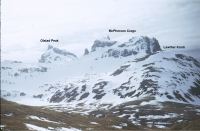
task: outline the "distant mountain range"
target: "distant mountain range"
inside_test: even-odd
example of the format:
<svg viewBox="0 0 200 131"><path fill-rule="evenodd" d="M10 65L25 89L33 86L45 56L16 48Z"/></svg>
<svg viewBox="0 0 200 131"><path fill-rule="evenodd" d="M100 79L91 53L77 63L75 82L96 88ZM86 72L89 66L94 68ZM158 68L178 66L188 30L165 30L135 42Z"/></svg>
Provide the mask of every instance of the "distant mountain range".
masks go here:
<svg viewBox="0 0 200 131"><path fill-rule="evenodd" d="M126 42L121 43L121 42L110 40L109 36L100 40L95 40L90 50L86 49L84 55L79 58L74 54L69 52L49 45L48 48L41 56L38 63L32 64L28 64L16 61L3 61L1 68L1 97L11 101L29 105L58 105L64 108L67 104L67 109L71 108L76 109L82 109L78 112L85 113L94 113L94 111L103 109L112 110L116 109L121 105L132 106L133 101L141 101L140 104L142 106L150 104L159 106L160 103L172 102L182 104L200 105L200 64L199 60L187 54L187 52L166 51L162 50L157 39L144 36L137 37L133 37ZM119 116L125 117L128 111L122 110ZM131 119L129 115L128 119L135 122L135 119ZM173 113L170 117L176 117ZM130 111L134 108L130 108L128 110Z"/></svg>

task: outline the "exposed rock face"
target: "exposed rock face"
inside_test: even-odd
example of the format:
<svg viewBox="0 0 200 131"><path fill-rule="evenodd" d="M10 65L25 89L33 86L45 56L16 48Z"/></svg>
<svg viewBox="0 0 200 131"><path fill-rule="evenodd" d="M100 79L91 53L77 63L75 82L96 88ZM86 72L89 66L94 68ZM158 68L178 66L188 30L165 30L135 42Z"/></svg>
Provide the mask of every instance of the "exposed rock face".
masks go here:
<svg viewBox="0 0 200 131"><path fill-rule="evenodd" d="M94 103L99 101L103 101L107 102L107 98L111 96L116 99L132 99L147 97L155 97L159 100L163 99L176 101L190 103L195 103L200 97L200 62L193 57L182 54L175 54L168 56L168 53L164 55L162 53L164 52L159 52L154 55L150 55L148 59L143 59L139 61L130 61L120 66L109 74L109 76L104 76L99 79L95 79L91 78L87 79L88 81L83 80L79 80L76 82L68 84L63 88L59 88L59 90L51 97L50 102L55 102L53 103L64 101L69 102L86 101L90 101ZM189 80L192 83L188 83ZM115 100L112 101L115 102Z"/></svg>
<svg viewBox="0 0 200 131"><path fill-rule="evenodd" d="M111 75L115 76L121 74L124 70L130 66L131 65L126 65L122 66L118 69L112 74Z"/></svg>
<svg viewBox="0 0 200 131"><path fill-rule="evenodd" d="M125 47L133 47L133 49L137 52L146 52L147 54L151 54L161 50L158 40L154 38L150 38L145 36L140 36L142 37L134 37L130 39L129 38L129 42L125 43Z"/></svg>
<svg viewBox="0 0 200 131"><path fill-rule="evenodd" d="M88 55L89 53L88 49L86 48L84 52L84 55Z"/></svg>
<svg viewBox="0 0 200 131"><path fill-rule="evenodd" d="M111 41L110 38L109 38L105 40L96 40L93 45L92 48L92 52L96 51L96 48L104 48L104 52L102 54L101 58L106 57L112 57L116 58L120 57L135 56L139 54L143 54L144 56L153 54L158 51L162 51L161 50L158 40L154 39L156 38L150 38L145 36L141 36L139 37L134 37L132 38L127 42L122 43L114 41Z"/></svg>
<svg viewBox="0 0 200 131"><path fill-rule="evenodd" d="M91 48L91 52L96 51L97 48L109 47L115 44L117 41L111 41L109 36L108 36L102 40L95 40L93 46Z"/></svg>
<svg viewBox="0 0 200 131"><path fill-rule="evenodd" d="M58 48L54 47L50 45L49 44L47 51L41 55L41 57L39 61L41 63L47 63L62 62L67 62L77 59L77 56L72 53L69 52L65 50L62 50Z"/></svg>
<svg viewBox="0 0 200 131"><path fill-rule="evenodd" d="M2 98L9 99L13 101L19 101L27 103L27 99L37 101L37 104L45 104L49 103L49 108L71 113L84 113L84 115L92 115L84 118L100 118L99 123L104 118L116 118L118 126L123 130L125 129L122 125L126 119L128 123L137 123L146 129L155 129L154 125L171 127L170 123L176 123L180 120L184 122L195 117L199 120L200 112L200 62L198 58L189 56L190 52L185 51L176 53L175 51L161 51L158 41L154 38L143 37L132 37L129 41L121 43L111 41L109 36L102 40L97 40L93 46L93 52L85 51L85 55L75 62L61 65L60 62L68 62L77 58L75 55L69 52L50 46L47 51L43 54L40 60L41 62L50 63L57 62L60 64L45 64L37 63L34 65L26 63L6 61L2 63L1 72L2 77L1 82L1 87ZM122 123L117 120L122 117ZM100 123L96 124L99 130ZM31 105L36 102L30 102ZM114 125L112 120L110 124ZM84 125L82 129L86 129ZM149 128L144 127L149 125ZM62 126L61 122L58 123ZM102 125L106 123L104 121ZM91 129L96 129L92 127ZM132 129L128 127L127 129Z"/></svg>
<svg viewBox="0 0 200 131"><path fill-rule="evenodd" d="M33 98L44 100L53 103L65 102L74 104L80 103L89 104L97 104L98 106L105 103L120 104L127 101L148 97L154 97L158 100L170 100L195 104L200 104L199 100L200 96L200 62L196 59L184 53L179 52L179 53L165 51L161 51L158 41L154 38L150 38L142 36L140 37L133 37L127 42L111 44L112 43L109 37L103 40L99 40L100 44L94 44L93 46L96 51L90 52L86 49L87 57L82 57L78 60L69 64L65 64L61 66L58 64L51 64L56 68L51 68L51 66L43 67L46 64L39 64L35 66L26 65L21 63L5 62L2 67L2 72L4 79L0 81L4 84L4 91L2 96L8 97L13 96L28 96L30 91L26 89L30 85L30 81L34 80L35 84L32 91L38 88L40 92L36 92L32 94ZM57 62L77 59L75 55L64 50L61 50L52 46L49 46L47 51L42 56L41 61L46 62ZM14 90L12 92L6 91L8 86L13 87L16 81L16 90L21 86L21 83L25 83L23 86L23 91L25 94L21 93L21 90L17 92ZM47 82L43 83L44 77ZM53 78L48 79L49 75ZM98 61L93 58L99 58ZM21 81L17 83L16 79ZM111 58L104 58L105 57L113 57Z"/></svg>

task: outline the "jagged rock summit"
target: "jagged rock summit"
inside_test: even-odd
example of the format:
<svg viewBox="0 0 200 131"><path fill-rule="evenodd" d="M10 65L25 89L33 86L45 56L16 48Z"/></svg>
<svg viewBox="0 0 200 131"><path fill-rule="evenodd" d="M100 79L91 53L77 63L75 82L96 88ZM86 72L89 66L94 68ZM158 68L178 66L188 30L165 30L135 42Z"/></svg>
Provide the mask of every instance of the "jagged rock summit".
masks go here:
<svg viewBox="0 0 200 131"><path fill-rule="evenodd" d="M100 52L102 52L100 57L102 58L107 57L112 57L117 58L121 57L134 56L141 56L141 57L153 54L161 50L158 40L154 38L150 38L145 36L135 36L137 37L132 37L129 41L122 43L115 41L110 40L110 37L107 37L101 40L95 40L93 46L92 44L91 53Z"/></svg>
<svg viewBox="0 0 200 131"><path fill-rule="evenodd" d="M97 48L108 47L109 47L115 44L117 41L111 41L109 36L108 36L104 38L99 40L95 40L93 46L91 48L91 52L96 51Z"/></svg>
<svg viewBox="0 0 200 131"><path fill-rule="evenodd" d="M77 59L77 56L74 54L65 50L62 50L58 48L54 47L51 45L49 45L46 51L42 54L40 59L39 60L40 63L47 63L62 62L69 62L74 60Z"/></svg>
<svg viewBox="0 0 200 131"><path fill-rule="evenodd" d="M88 55L89 54L89 50L86 48L84 52L84 55Z"/></svg>
<svg viewBox="0 0 200 131"><path fill-rule="evenodd" d="M2 77L1 84L1 93L2 98L24 104L31 105L44 106L49 105L52 110L53 104L56 110L78 111L81 113L95 116L95 118L112 115L132 123L138 122L138 124L160 121L168 123L169 119L173 117L172 124L178 120L183 120L188 119L188 114L194 113L190 117L199 116L200 102L200 62L196 57L190 56L190 52L182 51L161 51L159 43L155 38L141 36L132 38L126 42L111 41L109 37L95 41L90 52L87 49L84 56L78 59L74 54L49 45L48 48L42 55L39 63L32 64L16 62L6 61L2 63L1 72ZM181 113L176 107L182 108L185 107ZM169 103L174 110L169 109ZM161 125L166 127L166 123Z"/></svg>

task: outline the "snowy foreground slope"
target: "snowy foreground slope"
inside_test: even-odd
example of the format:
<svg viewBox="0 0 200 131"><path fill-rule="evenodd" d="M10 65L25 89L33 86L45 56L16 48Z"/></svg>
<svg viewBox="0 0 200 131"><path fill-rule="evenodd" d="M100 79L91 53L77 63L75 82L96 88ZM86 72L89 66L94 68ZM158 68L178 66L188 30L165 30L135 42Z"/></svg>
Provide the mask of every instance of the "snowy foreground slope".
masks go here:
<svg viewBox="0 0 200 131"><path fill-rule="evenodd" d="M134 115L134 111L137 112L133 103L140 101L140 107L148 105L157 105L157 109L160 105L159 103L171 102L196 106L200 105L200 62L195 58L190 56L185 52L165 51L161 50L158 39L141 36L139 37L134 37L123 43L117 41L113 41L108 37L101 40L95 40L89 52L86 48L84 56L78 58L72 53L50 46L48 47L47 51L43 53L38 63L32 64L28 64L16 61L2 61L1 73L2 77L1 82L1 93L3 98L12 101L23 104L35 106L46 106L46 107L64 111L75 110L84 114L94 113L97 117L103 114L96 114L94 111L104 109L109 109L114 111L121 106L127 107L130 106L129 108L117 114L118 116L124 118L128 115L130 120L136 122ZM161 116L164 119L177 116L177 114L164 112ZM160 120L160 115L155 115L149 116L142 116L147 120L155 117Z"/></svg>

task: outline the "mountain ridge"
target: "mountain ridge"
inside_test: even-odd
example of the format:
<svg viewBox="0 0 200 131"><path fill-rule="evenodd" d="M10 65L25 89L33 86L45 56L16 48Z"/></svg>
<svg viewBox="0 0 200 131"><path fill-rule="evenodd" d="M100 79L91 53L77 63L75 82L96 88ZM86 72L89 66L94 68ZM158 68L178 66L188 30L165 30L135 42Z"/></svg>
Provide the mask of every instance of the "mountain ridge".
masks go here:
<svg viewBox="0 0 200 131"><path fill-rule="evenodd" d="M65 50L60 49L52 46L53 45L48 45L46 52L42 54L40 59L39 60L40 63L50 63L55 62L59 61L57 62L62 62L62 60L66 62L70 62L71 61L77 59L77 56L74 54Z"/></svg>
<svg viewBox="0 0 200 131"><path fill-rule="evenodd" d="M199 117L200 95L200 64L199 60L189 55L184 51L169 51L161 50L158 40L154 38L150 38L143 36L131 38L129 41L121 43L119 42L114 42L108 37L93 44L93 50L87 50L85 55L79 58L71 53L52 46L49 46L42 56L46 56L44 62L39 62L34 64L30 64L14 61L6 61L2 62L1 73L2 77L1 82L1 97L7 100L16 102L22 104L34 106L45 106L45 108L51 109L62 112L78 113L78 114L103 118L109 115L126 120L126 123L131 123L138 126L151 127L155 124L157 128L168 128L167 122L170 125L176 121L188 120L194 117ZM53 60L59 55L60 60ZM182 112L183 115L179 116L178 113ZM119 123L120 128L124 127ZM169 105L171 110L167 110ZM176 106L180 107L177 111ZM187 113L190 113L189 117ZM154 123L156 120L157 124Z"/></svg>

